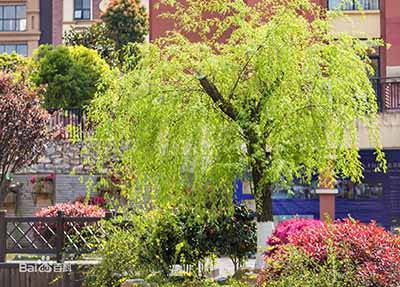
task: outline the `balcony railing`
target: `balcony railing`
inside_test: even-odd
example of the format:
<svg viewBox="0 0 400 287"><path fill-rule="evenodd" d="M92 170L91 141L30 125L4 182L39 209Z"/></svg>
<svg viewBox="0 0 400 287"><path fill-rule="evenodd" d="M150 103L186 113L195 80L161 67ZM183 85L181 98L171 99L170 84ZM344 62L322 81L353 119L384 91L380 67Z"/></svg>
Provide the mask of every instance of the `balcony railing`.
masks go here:
<svg viewBox="0 0 400 287"><path fill-rule="evenodd" d="M400 112L400 77L390 77L388 78L372 78L371 81L377 96L378 103L380 111L385 112Z"/></svg>

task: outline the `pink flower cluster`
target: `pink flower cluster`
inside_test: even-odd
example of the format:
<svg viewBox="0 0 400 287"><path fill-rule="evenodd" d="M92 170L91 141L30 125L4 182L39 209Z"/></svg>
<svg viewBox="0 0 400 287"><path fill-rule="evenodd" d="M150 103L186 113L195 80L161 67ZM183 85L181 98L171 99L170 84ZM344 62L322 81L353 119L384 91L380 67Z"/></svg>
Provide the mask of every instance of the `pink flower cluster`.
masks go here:
<svg viewBox="0 0 400 287"><path fill-rule="evenodd" d="M313 219L301 218L294 218L280 222L272 235L267 241L267 245L269 246L269 250L266 253L267 255L272 253L280 245L289 243L289 238L292 234L296 234L298 233L307 227L312 226L320 226L324 224L321 221Z"/></svg>
<svg viewBox="0 0 400 287"><path fill-rule="evenodd" d="M35 214L35 216L40 217L53 217L57 216L57 211L63 211L65 216L72 217L103 217L105 214L105 210L99 206L93 205L89 205L79 202L72 203L62 203L47 207L42 209Z"/></svg>
<svg viewBox="0 0 400 287"><path fill-rule="evenodd" d="M30 181L33 185L34 184L37 182L47 181L48 182L53 182L55 180L56 174L54 173L50 173L52 174L42 177L40 177L32 176Z"/></svg>

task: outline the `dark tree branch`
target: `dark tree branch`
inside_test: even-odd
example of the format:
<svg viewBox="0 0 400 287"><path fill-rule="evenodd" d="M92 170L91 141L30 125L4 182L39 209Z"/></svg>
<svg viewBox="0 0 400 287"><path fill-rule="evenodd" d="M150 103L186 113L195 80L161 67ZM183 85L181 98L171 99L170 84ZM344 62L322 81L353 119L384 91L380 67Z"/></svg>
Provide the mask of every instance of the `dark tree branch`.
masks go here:
<svg viewBox="0 0 400 287"><path fill-rule="evenodd" d="M210 82L206 76L200 76L198 78L203 89L210 97L213 101L216 105L217 104L221 111L234 121L237 121L237 116L235 111L233 107L229 102L225 100L217 88L214 84L215 83Z"/></svg>

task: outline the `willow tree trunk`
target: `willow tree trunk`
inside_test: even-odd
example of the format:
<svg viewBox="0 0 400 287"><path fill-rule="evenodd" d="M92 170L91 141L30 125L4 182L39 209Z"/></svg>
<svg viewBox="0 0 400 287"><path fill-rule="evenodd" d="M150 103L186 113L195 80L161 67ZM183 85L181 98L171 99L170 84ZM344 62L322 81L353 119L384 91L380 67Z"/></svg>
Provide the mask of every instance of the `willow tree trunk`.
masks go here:
<svg viewBox="0 0 400 287"><path fill-rule="evenodd" d="M256 207L257 223L257 251L255 268L260 270L263 266L264 253L267 246L266 241L269 236L271 236L274 229L273 216L272 202L272 198L273 186L265 182L265 169L263 166L263 161L258 160L254 160L252 167L252 175L254 187L254 194Z"/></svg>

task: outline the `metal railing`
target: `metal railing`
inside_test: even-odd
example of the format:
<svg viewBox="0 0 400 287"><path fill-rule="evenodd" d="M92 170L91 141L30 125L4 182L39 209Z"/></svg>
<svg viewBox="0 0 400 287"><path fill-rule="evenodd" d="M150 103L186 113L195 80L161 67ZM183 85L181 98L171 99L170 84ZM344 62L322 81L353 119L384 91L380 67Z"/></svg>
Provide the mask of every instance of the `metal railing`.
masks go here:
<svg viewBox="0 0 400 287"><path fill-rule="evenodd" d="M378 105L381 112L396 112L400 111L400 77L390 77L388 78L371 78L372 84L377 96Z"/></svg>
<svg viewBox="0 0 400 287"><path fill-rule="evenodd" d="M56 133L55 138L60 139L66 139L78 141L83 141L85 133L86 127L86 116L83 110L76 108L58 109L52 108L54 109L48 109L50 116L49 124L49 128Z"/></svg>
<svg viewBox="0 0 400 287"><path fill-rule="evenodd" d="M108 220L112 218L112 213L107 212L105 217L65 217L62 211L58 212L56 217L6 217L6 211L0 211L0 262L6 262L6 254L24 254L47 255L53 255L59 263L63 260L63 255L78 255L91 253L95 251L102 238L107 236L102 224L103 219Z"/></svg>

